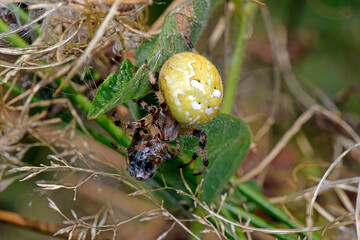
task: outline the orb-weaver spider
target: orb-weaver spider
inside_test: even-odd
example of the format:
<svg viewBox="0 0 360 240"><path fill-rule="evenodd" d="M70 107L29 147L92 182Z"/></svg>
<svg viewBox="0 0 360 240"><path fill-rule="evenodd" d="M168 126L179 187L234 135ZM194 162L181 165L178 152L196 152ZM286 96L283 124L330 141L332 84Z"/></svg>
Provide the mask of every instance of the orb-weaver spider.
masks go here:
<svg viewBox="0 0 360 240"><path fill-rule="evenodd" d="M204 132L193 127L210 121L218 113L222 100L222 85L220 75L210 61L198 54L197 54L189 40L185 38L193 52L178 53L166 61L160 73L160 89L154 76L149 67L147 60L145 62L151 85L158 99L159 106L151 106L144 102L140 103L143 108L150 113L130 126L135 129L131 145L125 150L127 153L127 172L138 180L145 180L152 177L155 173L160 163L177 156L180 151L180 142L177 135L185 135L199 137L200 139L199 145L189 162L181 166L181 168L189 165L201 155L204 166L202 170L193 175L200 175L204 173L209 164L206 149L207 136ZM176 141L176 150L172 154L167 143L174 140ZM125 151L118 148L113 144L114 148L120 151ZM120 124L120 121L115 121L116 126Z"/></svg>

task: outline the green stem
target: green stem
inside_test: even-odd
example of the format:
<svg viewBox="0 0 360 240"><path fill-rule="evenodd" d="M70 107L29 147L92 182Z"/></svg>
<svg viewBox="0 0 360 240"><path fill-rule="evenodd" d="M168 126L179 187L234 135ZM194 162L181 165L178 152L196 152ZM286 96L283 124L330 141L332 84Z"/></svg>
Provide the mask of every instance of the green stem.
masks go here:
<svg viewBox="0 0 360 240"><path fill-rule="evenodd" d="M239 80L242 67L245 44L246 39L244 39L244 35L248 32L248 28L251 20L257 8L256 4L249 2L244 5L241 1L234 1L236 4L237 11L240 22L240 26L237 35L235 48L232 56L229 73L225 86L225 91L223 104L222 109L222 113L231 114L232 110L233 103L235 99L235 96Z"/></svg>
<svg viewBox="0 0 360 240"><path fill-rule="evenodd" d="M109 133L112 137L118 141L124 146L128 146L130 143L129 137L108 118L104 115L102 115L95 119L95 120L103 129ZM84 112L88 113L91 103L88 98L83 95L84 94L79 93L72 88L70 84L67 84L64 88L64 92L68 94L72 102L73 102L82 108ZM13 46L18 47L23 47L28 46L28 43L24 41L21 37L16 34L6 37L8 41L12 43ZM0 19L0 32L5 32L9 31L9 28L5 22ZM17 87L13 87L13 91L18 92L22 91ZM92 131L94 137L101 136L101 134L96 134ZM56 81L61 84L62 77ZM105 145L109 145L109 141L105 141ZM8 83L4 86L10 87L10 83ZM0 78L0 82L4 79Z"/></svg>
<svg viewBox="0 0 360 240"><path fill-rule="evenodd" d="M12 11L16 12L20 19L23 23L27 23L31 20L27 12L22 9L21 7L16 5L17 4L12 3L8 5ZM41 25L38 23L36 23L32 25L32 27L38 36L40 33L41 29Z"/></svg>
<svg viewBox="0 0 360 240"><path fill-rule="evenodd" d="M124 146L128 146L130 144L130 140L126 133L114 124L107 116L103 114L99 116L94 120L99 124L99 125L115 139ZM73 89L70 84L66 84L63 90L69 97L73 103L77 104L83 111L87 113L89 111L91 104L90 100L87 97ZM59 78L56 82L60 84L63 79L64 78Z"/></svg>
<svg viewBox="0 0 360 240"><path fill-rule="evenodd" d="M228 238L233 239L247 240L247 239L246 235L242 232L240 228L235 228L235 230L234 234L231 228L227 225L225 225L226 230L225 234ZM238 221L237 216L234 216L234 214L226 208L226 204L221 210L222 215L227 219L230 220L234 221ZM215 221L210 218L209 220L214 224ZM235 236L234 235L235 232Z"/></svg>
<svg viewBox="0 0 360 240"><path fill-rule="evenodd" d="M123 146L127 146L130 144L130 140L127 136L121 129L114 125L112 121L104 115L100 115L95 121L104 129L115 139L120 142ZM89 109L90 105L90 101L83 95L77 92L70 86L66 86L66 92L64 88L64 90L69 96L70 99L79 106L86 112L86 109ZM97 132L87 127L86 126L87 131L97 140L107 146L111 147L112 140ZM12 92L18 95L22 94L24 91L20 88L14 85ZM42 100L34 96L30 102L38 102ZM4 84L5 87L10 88L11 84L10 82ZM63 118L62 116L63 121L68 122ZM0 83L2 79L0 76ZM43 108L47 108L46 106Z"/></svg>
<svg viewBox="0 0 360 240"><path fill-rule="evenodd" d="M272 229L276 230L277 227L273 225L268 223L263 219L238 207L233 206L228 203L225 203L222 212L227 212L227 211L235 218L239 217L240 215L242 221L245 222L249 220L251 225L256 227L259 228L263 228ZM272 235L279 239L286 240L296 240L297 238L289 235L277 234L270 234Z"/></svg>
<svg viewBox="0 0 360 240"><path fill-rule="evenodd" d="M282 209L271 203L270 203L266 197L256 190L249 184L248 183L244 183L242 184L238 184L237 187L240 193L248 198L258 206L270 215L279 221L283 222L283 223L292 228L300 228L299 224L303 225L301 222L297 220L298 224L296 223L289 217L287 215ZM314 240L319 240L322 238L313 232L312 236ZM299 233L299 235L304 236L302 237L307 237L307 233Z"/></svg>
<svg viewBox="0 0 360 240"><path fill-rule="evenodd" d="M115 139L120 142L123 146L127 146L130 144L130 140L128 136L119 128L107 117L105 115L101 115L94 120ZM89 112L90 107L91 103L89 99L82 94L77 92L72 88L70 84L66 84L64 88L64 92L68 94L71 101L81 107L84 112ZM14 34L7 38L6 39L11 42L13 46L18 47L25 47L30 45L22 39L18 34ZM0 19L0 32L5 32L9 31L9 28L5 22ZM96 138L102 135L100 134L95 134L93 130L89 132ZM100 140L106 144L106 145L110 145L109 141L106 141L102 138L97 138ZM21 91L18 87L14 87L13 90L18 92ZM62 78L57 80L57 84L61 84ZM10 87L10 83L6 83L8 84L4 86Z"/></svg>
<svg viewBox="0 0 360 240"><path fill-rule="evenodd" d="M201 235L202 237L201 231L204 230L204 225L197 221L194 221L191 225L191 231L197 236L201 239L202 238ZM199 216L205 215L204 214L201 209L197 208L195 211L195 214ZM192 236L189 236L189 240L195 240L196 238Z"/></svg>
<svg viewBox="0 0 360 240"><path fill-rule="evenodd" d="M14 47L23 47L28 46L28 43L21 38L18 34L13 34L13 35L6 37L6 40L10 42ZM10 30L7 24L0 18L0 32L3 33L10 31Z"/></svg>

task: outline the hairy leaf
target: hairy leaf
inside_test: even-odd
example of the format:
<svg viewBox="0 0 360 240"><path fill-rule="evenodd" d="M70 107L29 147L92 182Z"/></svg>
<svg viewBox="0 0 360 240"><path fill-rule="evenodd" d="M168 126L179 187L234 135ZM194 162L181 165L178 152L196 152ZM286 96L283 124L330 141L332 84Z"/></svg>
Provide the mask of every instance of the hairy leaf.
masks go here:
<svg viewBox="0 0 360 240"><path fill-rule="evenodd" d="M251 138L251 133L248 125L238 118L229 115L219 114L215 119L205 126L200 128L208 135L208 146L207 150L210 162L209 167L204 176L203 191L202 198L205 202L209 203L213 202L220 193L231 177L236 171L247 154L250 146Z"/></svg>
<svg viewBox="0 0 360 240"><path fill-rule="evenodd" d="M188 36L192 43L196 43L207 22L208 17L221 0L213 0L201 1L193 0L185 3L171 11L167 16L164 21L161 32L158 37L155 43L146 44L146 53L151 52L147 57L150 67L153 72L159 72L162 66L168 58L175 54L180 52L189 51L189 48L183 36ZM130 81L126 81L126 84L118 84L123 86L113 91L108 91L104 94L100 88L95 99L97 103L91 109L88 116L90 118L94 118L116 106L129 100L138 98L147 94L151 89L145 64L142 63L135 75ZM143 54L137 53L137 59L144 59ZM109 75L108 79L117 74L117 72ZM147 47L154 45L151 51ZM135 64L139 67L139 62ZM102 96L98 97L99 93Z"/></svg>
<svg viewBox="0 0 360 240"><path fill-rule="evenodd" d="M117 104L114 105L119 95L127 96L126 87L130 84L130 81L134 75L134 68L130 60L126 59L119 67L117 71L108 75L106 79L99 87L97 94L92 103L88 114L88 118L94 119L101 114L112 108L116 106Z"/></svg>
<svg viewBox="0 0 360 240"><path fill-rule="evenodd" d="M204 175L197 177L198 182L194 182L195 178L192 174L191 168L196 167L197 171L201 170L203 166L200 159L196 160L194 164L183 169L185 178L188 184L193 190L201 178L204 178L201 199L208 203L214 202L228 182L230 178L238 168L245 157L249 149L251 138L251 133L247 124L238 118L223 114L219 114L209 123L198 128L206 133L208 141L206 146L209 162L209 166ZM183 163L177 158L168 161L161 166L159 170L164 176L166 183L179 189L185 189L177 167ZM199 139L195 137L180 136L182 143L182 151L188 154L189 159L199 145Z"/></svg>
<svg viewBox="0 0 360 240"><path fill-rule="evenodd" d="M135 60L135 66L136 68L140 68L148 57L155 45L158 39L159 35L155 35L151 40L152 41L146 41L137 49L136 50L134 58Z"/></svg>

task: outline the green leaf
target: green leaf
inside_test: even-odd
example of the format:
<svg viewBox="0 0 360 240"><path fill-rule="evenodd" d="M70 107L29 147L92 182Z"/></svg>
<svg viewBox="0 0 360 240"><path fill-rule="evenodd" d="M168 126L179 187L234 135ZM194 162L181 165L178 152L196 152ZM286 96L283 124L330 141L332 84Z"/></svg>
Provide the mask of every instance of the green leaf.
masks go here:
<svg viewBox="0 0 360 240"><path fill-rule="evenodd" d="M129 84L134 75L134 68L132 64L129 59L126 59L119 67L117 71L108 75L106 79L99 87L97 94L94 99L92 103L88 114L88 118L93 119L103 113L119 104L117 101L119 95L125 96L127 95L126 88Z"/></svg>
<svg viewBox="0 0 360 240"><path fill-rule="evenodd" d="M202 1L192 0L194 1L189 1L172 10L167 16L164 21L161 32L152 50L147 59L150 67L153 72L159 72L162 66L168 58L177 53L190 50L183 36L188 36L192 43L196 43L205 26L210 15L213 10L222 0ZM138 88L134 93L133 98L141 97L149 91L151 87L149 83L147 71L145 65L143 64L135 75L133 81Z"/></svg>
<svg viewBox="0 0 360 240"><path fill-rule="evenodd" d="M134 58L135 60L135 66L136 68L140 68L142 66L154 47L156 43L159 36L160 35L156 35L150 40L152 41L146 41L137 49L136 50Z"/></svg>
<svg viewBox="0 0 360 240"><path fill-rule="evenodd" d="M189 171L195 166L197 170L201 170L203 166L200 159L196 160L194 165L184 168L184 175L187 182L192 189L196 188L197 184L201 178L204 178L203 187L203 192L201 197L205 202L210 203L215 201L220 193L238 168L245 157L249 149L251 138L251 133L247 124L238 118L228 115L222 114L218 114L212 121L198 128L206 133L208 141L206 146L209 162L209 166L204 175L197 177L192 175L193 171ZM163 163L158 172L163 174L167 184L179 189L185 190L182 180L179 174L178 166L182 164L179 158L175 158ZM190 157L194 153L199 144L199 138L194 137L180 136L182 143L182 152L184 152Z"/></svg>
<svg viewBox="0 0 360 240"><path fill-rule="evenodd" d="M219 114L215 119L200 129L206 133L208 137L208 146L207 151L209 158L209 167L205 174L204 178L202 199L208 203L214 202L224 187L229 181L230 177L234 174L247 154L251 141L251 133L247 124L240 119L229 115Z"/></svg>
<svg viewBox="0 0 360 240"><path fill-rule="evenodd" d="M193 0L185 3L171 11L167 16L164 21L161 32L158 37L155 43L151 42L145 46L145 53L151 53L146 56L141 53L137 53L137 60L143 59L147 57L150 67L153 72L159 72L162 66L168 58L177 53L190 50L184 38L185 35L190 39L192 43L196 43L202 31L203 30L212 11L222 0L217 0L201 1ZM147 69L143 61L135 75L130 81L123 85L121 89L117 88L117 91L109 91L101 97L99 99L95 105L99 105L102 107L94 107L93 111L90 112L88 116L93 118L119 104L144 96L151 90L151 86L149 82ZM138 61L135 65L139 66ZM148 48L152 46L152 50ZM111 73L108 78L113 75Z"/></svg>

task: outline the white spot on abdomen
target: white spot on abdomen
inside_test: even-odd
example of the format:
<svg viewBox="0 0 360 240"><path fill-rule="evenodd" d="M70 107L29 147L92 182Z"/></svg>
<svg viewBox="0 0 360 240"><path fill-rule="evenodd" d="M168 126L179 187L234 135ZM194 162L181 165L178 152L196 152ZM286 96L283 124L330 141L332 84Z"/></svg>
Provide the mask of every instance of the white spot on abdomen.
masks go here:
<svg viewBox="0 0 360 240"><path fill-rule="evenodd" d="M208 107L208 108L205 109L205 113L208 115L212 114L214 112L213 108Z"/></svg>
<svg viewBox="0 0 360 240"><path fill-rule="evenodd" d="M197 116L194 120L190 122L190 124L194 124L198 119L199 121L200 116Z"/></svg>
<svg viewBox="0 0 360 240"><path fill-rule="evenodd" d="M193 101L192 104L193 109L196 110L201 109L201 104L199 102L195 101Z"/></svg>
<svg viewBox="0 0 360 240"><path fill-rule="evenodd" d="M180 89L178 89L172 93L172 97L175 102L175 103L177 106L181 106L181 103L179 98L179 94L182 94L183 96L184 92Z"/></svg>
<svg viewBox="0 0 360 240"><path fill-rule="evenodd" d="M195 71L192 65L192 63L195 63L196 61L197 60L190 61L189 59L188 63L188 67L190 71L187 71L187 75L186 73L184 76L186 80L187 84L190 84L190 79L195 76Z"/></svg>
<svg viewBox="0 0 360 240"><path fill-rule="evenodd" d="M205 94L205 92L204 85L200 82L196 80L191 80L191 85L195 88L201 91Z"/></svg>
<svg viewBox="0 0 360 240"><path fill-rule="evenodd" d="M211 70L209 63L207 61L207 67L210 72Z"/></svg>
<svg viewBox="0 0 360 240"><path fill-rule="evenodd" d="M210 97L220 97L221 96L221 92L219 90L215 89L214 90Z"/></svg>

